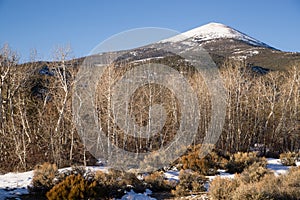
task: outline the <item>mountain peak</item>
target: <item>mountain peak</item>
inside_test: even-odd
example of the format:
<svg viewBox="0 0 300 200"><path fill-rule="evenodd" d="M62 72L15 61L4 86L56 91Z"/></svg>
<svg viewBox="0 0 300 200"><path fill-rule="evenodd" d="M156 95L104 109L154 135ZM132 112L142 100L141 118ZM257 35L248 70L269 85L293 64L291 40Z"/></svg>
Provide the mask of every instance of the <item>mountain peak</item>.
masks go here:
<svg viewBox="0 0 300 200"><path fill-rule="evenodd" d="M249 36L226 25L220 23L212 22L207 24L193 29L173 37L163 41L166 42L178 42L183 41L187 39L192 39L193 41L202 42L206 42L218 39L233 39L243 41L251 45L264 47L271 48L271 47L264 43Z"/></svg>
<svg viewBox="0 0 300 200"><path fill-rule="evenodd" d="M210 22L210 23L203 25L197 28L203 27L201 28L216 28L223 29L221 28L227 29L231 27L228 27L228 26L221 23L215 22Z"/></svg>

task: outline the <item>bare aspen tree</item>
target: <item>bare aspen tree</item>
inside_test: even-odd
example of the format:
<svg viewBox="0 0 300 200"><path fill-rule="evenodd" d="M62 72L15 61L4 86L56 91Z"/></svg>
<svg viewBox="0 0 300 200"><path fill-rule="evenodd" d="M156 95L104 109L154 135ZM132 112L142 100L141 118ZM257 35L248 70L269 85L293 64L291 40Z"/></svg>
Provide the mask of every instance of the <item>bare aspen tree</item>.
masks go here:
<svg viewBox="0 0 300 200"><path fill-rule="evenodd" d="M66 59L70 59L71 49L68 45L65 47L58 47L55 51L54 59L57 60L52 67L52 69L54 72L54 77L55 81L52 89L53 95L52 100L55 106L57 114L56 122L54 123L54 127L50 134L50 141L52 152L53 157L55 162L60 166L62 163L62 157L61 155L66 153L66 149L63 149L63 146L66 146L69 138L71 139L71 145L69 150L73 151L74 130L74 126L72 122L71 108L70 93L73 83L73 78L74 74L73 70L72 62ZM71 129L65 129L67 124ZM69 159L73 156L69 154Z"/></svg>
<svg viewBox="0 0 300 200"><path fill-rule="evenodd" d="M6 117L6 112L5 105L7 102L7 93L8 89L5 90L4 86L8 87L10 85L6 85L9 78L10 72L13 66L17 64L17 59L15 53L12 52L8 45L9 44L5 44L1 50L0 59L0 74L1 78L0 89L0 115L0 122L1 130L2 132L5 125ZM5 132L1 133L4 134L4 133Z"/></svg>

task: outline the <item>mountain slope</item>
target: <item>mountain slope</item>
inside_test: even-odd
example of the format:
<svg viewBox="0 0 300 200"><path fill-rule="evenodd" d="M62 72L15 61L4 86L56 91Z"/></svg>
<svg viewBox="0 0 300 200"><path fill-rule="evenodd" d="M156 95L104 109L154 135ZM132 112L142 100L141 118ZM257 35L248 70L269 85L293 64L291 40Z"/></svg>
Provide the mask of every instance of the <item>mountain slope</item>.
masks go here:
<svg viewBox="0 0 300 200"><path fill-rule="evenodd" d="M161 50L161 46L168 45L168 43L173 47L180 51L184 51L189 48L199 47L205 49L211 56L214 61L219 67L223 65L224 61L229 60L236 60L244 62L247 66L272 70L286 70L292 66L300 63L300 53L285 52L277 49L235 29L220 23L210 23L158 42L131 50L120 51L122 55L116 60L117 62L123 60L138 62L147 59L156 59L171 55L172 53ZM110 52L109 54L114 52Z"/></svg>
<svg viewBox="0 0 300 200"><path fill-rule="evenodd" d="M217 23L211 23L204 25L194 29L188 31L181 34L168 39L164 40L164 42L181 42L185 40L186 39L191 39L197 42L201 42L201 43L210 41L218 39L233 39L243 41L251 45L264 47L269 48L273 48L268 45L249 36L230 27L223 24Z"/></svg>
<svg viewBox="0 0 300 200"><path fill-rule="evenodd" d="M259 66L274 70L284 70L296 63L300 63L300 54L298 53L284 52L279 50L264 43L226 25L218 23L210 23L188 31L181 34L159 42L160 43L180 43L189 46L201 46L210 53L217 65L221 65L227 59L231 59L244 61L248 64L254 66Z"/></svg>

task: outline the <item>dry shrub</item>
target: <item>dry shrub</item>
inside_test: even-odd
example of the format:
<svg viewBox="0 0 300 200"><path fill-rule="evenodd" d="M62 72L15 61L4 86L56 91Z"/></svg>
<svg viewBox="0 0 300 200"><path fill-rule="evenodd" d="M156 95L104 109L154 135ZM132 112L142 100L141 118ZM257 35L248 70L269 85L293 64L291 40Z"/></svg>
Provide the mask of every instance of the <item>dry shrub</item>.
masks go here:
<svg viewBox="0 0 300 200"><path fill-rule="evenodd" d="M225 169L226 166L230 157L230 155L229 154L214 150L215 151L210 152L206 157L206 159L210 160L214 167L218 169Z"/></svg>
<svg viewBox="0 0 300 200"><path fill-rule="evenodd" d="M274 174L267 174L258 182L247 183L240 181L239 177L234 179L217 177L210 183L209 191L209 195L212 200L269 200L274 199L274 196L278 196L278 192L279 188L277 186L276 182L278 182Z"/></svg>
<svg viewBox="0 0 300 200"><path fill-rule="evenodd" d="M171 181L165 179L163 172L157 172L159 171L155 172L146 176L145 176L144 180L146 184L147 188L151 189L153 192L170 191L175 188L176 184L175 182L171 182Z"/></svg>
<svg viewBox="0 0 300 200"><path fill-rule="evenodd" d="M284 153L280 154L280 160L283 165L288 166L296 166L296 162L299 158L299 154L294 152L286 152L288 153Z"/></svg>
<svg viewBox="0 0 300 200"><path fill-rule="evenodd" d="M136 191L144 190L144 188L139 188L143 185L142 181L137 178L136 174L128 172L121 171L115 170L109 170L108 176L110 177L112 181L115 181L115 185L116 185L120 188L125 190L126 189L129 187L134 189Z"/></svg>
<svg viewBox="0 0 300 200"><path fill-rule="evenodd" d="M209 190L209 194L212 200L223 200L232 199L231 197L233 192L234 192L239 185L238 181L234 179L226 178L222 178L219 176L217 176L210 184Z"/></svg>
<svg viewBox="0 0 300 200"><path fill-rule="evenodd" d="M167 159L168 161L168 155L164 152L153 152L150 154L148 154L140 164L142 170L143 169L144 171L151 172L160 169L164 168L162 167L166 167L168 166L164 166Z"/></svg>
<svg viewBox="0 0 300 200"><path fill-rule="evenodd" d="M261 188L259 188L259 184L255 183L253 184L242 184L232 193L231 198L231 199L236 200L273 200L272 196L269 195L269 194L262 191L261 192Z"/></svg>
<svg viewBox="0 0 300 200"><path fill-rule="evenodd" d="M172 190L172 194L176 195L177 196L183 196L188 195L195 194L206 191L206 190L205 186L204 186L208 179L204 176L196 172L194 172L190 170L181 170L179 176L179 184L177 185L175 190Z"/></svg>
<svg viewBox="0 0 300 200"><path fill-rule="evenodd" d="M198 146L197 148L191 151L186 155L182 156L181 161L182 165L182 169L189 169L199 173L203 175L214 175L217 173L217 169L219 161L221 158L215 153L211 153L207 155L203 158L200 157L200 149Z"/></svg>
<svg viewBox="0 0 300 200"><path fill-rule="evenodd" d="M139 180L135 174L131 173L124 172L111 169L106 173L99 171L92 173L81 168L73 168L72 171L65 172L61 177L65 177L66 178L56 185L46 194L49 199L86 199L90 198L103 199L118 198L124 195L125 191L128 191L132 189L136 192L145 192L145 186L141 180Z"/></svg>
<svg viewBox="0 0 300 200"><path fill-rule="evenodd" d="M97 171L95 175L95 180L97 183L97 191L102 194L103 197L119 197L123 196L125 191L128 191L132 189L136 192L143 192L145 191L145 187L142 181L138 179L136 175L132 173L124 172L110 169L108 173L100 172L102 171Z"/></svg>
<svg viewBox="0 0 300 200"><path fill-rule="evenodd" d="M109 189L108 186L113 184L112 183L111 178L105 173L101 171L97 171L95 174L95 180L97 184L97 190L98 196L107 197L110 195L110 191L107 189Z"/></svg>
<svg viewBox="0 0 300 200"><path fill-rule="evenodd" d="M272 172L270 170L266 168L266 164L261 162L255 162L244 170L240 175L236 174L235 178L243 183L251 183L260 181L264 176L268 174L272 174Z"/></svg>
<svg viewBox="0 0 300 200"><path fill-rule="evenodd" d="M267 173L261 177L252 179L252 181L246 181L252 178L242 180L241 178L243 174L239 175L236 180L224 179L217 177L212 181L210 187L209 192L211 199L216 200L218 199L251 200L299 200L300 194L300 167L290 169L286 175L281 175L277 177L273 174ZM260 168L256 166L255 168L258 168L258 172Z"/></svg>
<svg viewBox="0 0 300 200"><path fill-rule="evenodd" d="M247 184L241 184L233 194L233 198L237 200L253 200L251 199L262 200L268 199L277 200L299 200L300 196L300 167L289 170L290 171L286 175L282 175L277 177L273 174L268 174L263 177L260 181Z"/></svg>
<svg viewBox="0 0 300 200"><path fill-rule="evenodd" d="M287 199L300 199L300 167L293 167L295 168L291 168L287 174L279 177L281 185L280 189L281 191L281 195L287 197L289 198Z"/></svg>
<svg viewBox="0 0 300 200"><path fill-rule="evenodd" d="M41 165L39 165L37 166L34 171L34 174L32 182L32 186L30 189L31 192L38 193L45 193L49 190L56 184L55 180L58 174L58 170L56 165L55 164L45 163Z"/></svg>
<svg viewBox="0 0 300 200"><path fill-rule="evenodd" d="M232 199L239 200L286 200L290 199L288 198L287 198L281 194L280 189L281 191L281 183L278 177L277 177L273 174L266 174L260 181L247 184L248 183L241 183L239 187L232 193Z"/></svg>
<svg viewBox="0 0 300 200"><path fill-rule="evenodd" d="M91 197L93 197L92 198L96 196L95 188L96 186L96 182L92 182L90 183L86 180L79 174L80 175L72 175L68 176L65 180L54 186L46 195L49 200L73 199L87 199Z"/></svg>
<svg viewBox="0 0 300 200"><path fill-rule="evenodd" d="M231 156L229 161L226 166L227 172L230 173L240 173L247 167L251 165L256 162L259 162L266 163L266 159L257 156L257 153L253 152L246 153L240 152L238 152Z"/></svg>

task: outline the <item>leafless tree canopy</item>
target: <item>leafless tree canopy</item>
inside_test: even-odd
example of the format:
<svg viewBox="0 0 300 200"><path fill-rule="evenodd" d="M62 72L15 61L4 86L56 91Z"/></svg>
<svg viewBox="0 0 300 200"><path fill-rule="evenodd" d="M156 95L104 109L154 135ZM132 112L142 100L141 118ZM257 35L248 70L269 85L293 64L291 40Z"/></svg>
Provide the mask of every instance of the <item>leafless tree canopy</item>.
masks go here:
<svg viewBox="0 0 300 200"><path fill-rule="evenodd" d="M36 165L46 161L55 163L60 167L76 164L88 164L96 161L84 148L81 140L77 133L72 114L72 99L74 83L80 60L69 59L70 48L58 49L55 55L57 62L30 62L22 65L18 64L18 56L6 45L1 49L0 61L0 171L24 170L31 169ZM244 63L229 61L220 66L220 73L228 95L226 120L221 137L216 145L217 148L230 152L249 151L255 144L259 144L265 151L269 150L276 152L300 150L300 66L290 66L290 71L271 71L264 75L254 73ZM178 123L181 117L181 109L176 95L166 87L156 84L147 84L135 91L127 108L138 126L145 126L150 122L149 109L152 105L161 104L166 112L166 121L162 129L154 135L148 138L141 138L126 134L116 124L112 114L115 108L110 103L111 89L115 82L119 80L125 72L136 66L131 63L120 63L116 65L111 65L104 73L104 77L97 85L95 109L101 129L106 133L108 140L119 147L132 152L147 152L156 150L172 141L179 125ZM211 113L210 93L201 74L196 73L193 67L176 57L168 56L151 62L162 63L182 72L197 95L199 102L200 119L198 133L195 137L195 143L201 143L209 125Z"/></svg>

